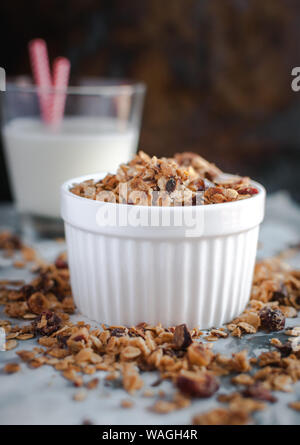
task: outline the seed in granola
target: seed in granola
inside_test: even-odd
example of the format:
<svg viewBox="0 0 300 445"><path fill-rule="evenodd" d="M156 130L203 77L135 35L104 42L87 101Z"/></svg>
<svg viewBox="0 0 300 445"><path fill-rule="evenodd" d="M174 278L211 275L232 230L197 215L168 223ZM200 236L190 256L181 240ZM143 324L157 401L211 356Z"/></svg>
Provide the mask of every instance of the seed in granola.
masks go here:
<svg viewBox="0 0 300 445"><path fill-rule="evenodd" d="M62 323L62 319L56 314L52 311L49 310L40 314L37 318L33 323L33 325L35 332L42 335L46 335L48 336L55 332L61 327Z"/></svg>
<svg viewBox="0 0 300 445"><path fill-rule="evenodd" d="M180 325L176 326L173 339L173 343L175 344L176 348L181 349L187 348L193 341L190 332L187 327L185 323Z"/></svg>
<svg viewBox="0 0 300 445"><path fill-rule="evenodd" d="M178 376L176 383L177 388L186 396L201 398L207 398L212 396L219 388L219 384L215 376L207 372L196 373L190 372Z"/></svg>
<svg viewBox="0 0 300 445"><path fill-rule="evenodd" d="M277 309L272 309L269 307L263 307L259 312L259 314L261 322L261 328L268 331L279 331L283 329L285 325L285 318L281 311Z"/></svg>
<svg viewBox="0 0 300 445"><path fill-rule="evenodd" d="M168 193L172 193L176 188L176 181L174 177L172 177L167 181L166 186L166 190Z"/></svg>
<svg viewBox="0 0 300 445"><path fill-rule="evenodd" d="M266 401L273 403L277 402L277 398L273 396L270 390L265 387L260 383L255 383L255 384L248 386L242 393L243 396L253 398L257 400Z"/></svg>

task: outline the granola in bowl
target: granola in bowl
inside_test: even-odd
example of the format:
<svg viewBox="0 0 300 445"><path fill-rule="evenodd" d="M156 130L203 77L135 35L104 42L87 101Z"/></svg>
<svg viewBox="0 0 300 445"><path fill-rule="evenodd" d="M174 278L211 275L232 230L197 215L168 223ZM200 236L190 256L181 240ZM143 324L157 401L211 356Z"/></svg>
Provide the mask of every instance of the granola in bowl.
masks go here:
<svg viewBox="0 0 300 445"><path fill-rule="evenodd" d="M120 165L116 174L107 174L103 179L97 180L90 179L72 186L70 191L76 195L93 200L134 205L177 206L188 205L206 205L236 201L252 197L260 191L252 185L250 178L237 176L225 175L220 169L197 154L188 152L177 154L172 158L158 158L154 155L152 158L141 150L130 163Z"/></svg>

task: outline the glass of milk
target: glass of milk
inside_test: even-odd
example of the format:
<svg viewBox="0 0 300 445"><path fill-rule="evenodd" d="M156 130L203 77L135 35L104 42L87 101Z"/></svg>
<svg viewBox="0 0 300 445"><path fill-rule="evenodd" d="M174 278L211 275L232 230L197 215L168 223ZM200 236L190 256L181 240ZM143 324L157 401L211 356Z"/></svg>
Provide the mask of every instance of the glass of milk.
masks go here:
<svg viewBox="0 0 300 445"><path fill-rule="evenodd" d="M54 127L43 122L40 116L37 88L29 83L27 79L21 78L12 83L8 83L6 92L2 94L3 117L2 132L5 154L12 189L17 209L26 225L30 222L33 232L37 230L45 234L59 235L62 229L60 217L60 185L69 178L103 171L114 172L120 163L126 163L133 157L137 150L145 90L145 86L141 83L117 81L98 81L94 79L80 81L79 85L68 88L66 98L65 113L60 125ZM53 90L48 94L54 94Z"/></svg>

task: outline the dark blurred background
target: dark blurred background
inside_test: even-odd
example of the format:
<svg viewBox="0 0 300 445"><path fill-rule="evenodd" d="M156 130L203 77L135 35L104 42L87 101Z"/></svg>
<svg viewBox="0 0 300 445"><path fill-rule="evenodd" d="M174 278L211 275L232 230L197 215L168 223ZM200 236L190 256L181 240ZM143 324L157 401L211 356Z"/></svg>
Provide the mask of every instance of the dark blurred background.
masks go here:
<svg viewBox="0 0 300 445"><path fill-rule="evenodd" d="M300 65L300 2L296 0L123 0L46 0L38 1L2 0L0 8L0 28L1 48L0 65L6 69L7 75L30 74L27 45L30 38L41 37L47 40L50 56L64 55L70 58L73 76L126 77L142 80L147 84L148 90L140 143L140 147L149 154L168 155L185 150L198 152L230 172L250 175L265 184L270 192L286 188L299 202L300 168L300 94L291 90L291 68ZM7 200L11 198L1 149L0 164L0 200Z"/></svg>

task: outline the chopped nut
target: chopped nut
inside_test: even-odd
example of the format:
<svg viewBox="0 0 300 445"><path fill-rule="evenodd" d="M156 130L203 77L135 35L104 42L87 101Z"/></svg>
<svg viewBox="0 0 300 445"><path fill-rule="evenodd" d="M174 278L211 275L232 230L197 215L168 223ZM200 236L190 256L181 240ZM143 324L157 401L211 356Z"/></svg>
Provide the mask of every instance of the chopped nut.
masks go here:
<svg viewBox="0 0 300 445"><path fill-rule="evenodd" d="M177 326L175 329L173 340L174 344L178 349L182 349L186 348L191 345L193 341L190 333L185 324L184 324Z"/></svg>
<svg viewBox="0 0 300 445"><path fill-rule="evenodd" d="M178 376L176 383L177 388L185 395L192 397L207 398L212 396L219 388L219 384L215 376L207 372L195 373L186 371L185 373Z"/></svg>

